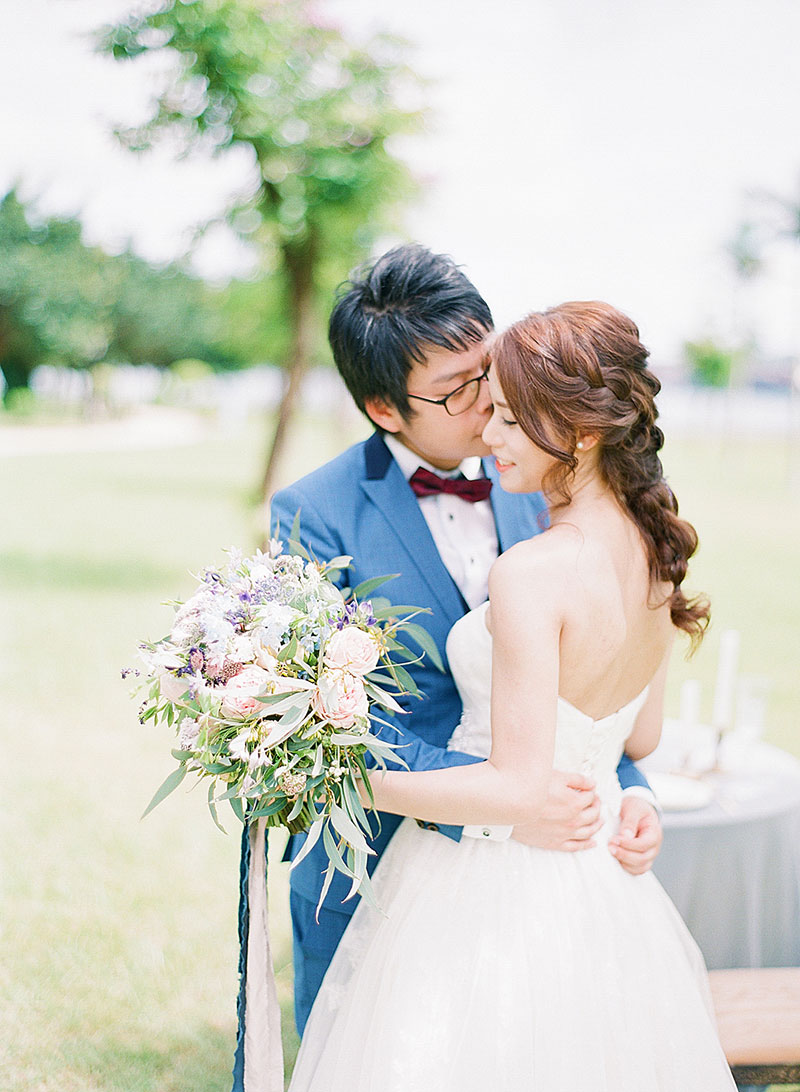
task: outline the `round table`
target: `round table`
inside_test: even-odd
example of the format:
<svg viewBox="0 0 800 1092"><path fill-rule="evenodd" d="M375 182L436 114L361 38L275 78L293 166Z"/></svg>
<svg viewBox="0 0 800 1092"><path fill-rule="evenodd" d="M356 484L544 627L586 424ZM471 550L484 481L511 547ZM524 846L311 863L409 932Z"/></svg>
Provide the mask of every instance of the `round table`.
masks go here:
<svg viewBox="0 0 800 1092"><path fill-rule="evenodd" d="M709 968L800 966L800 763L788 754L762 742L743 743L733 738L724 742L719 769L702 775L700 782L709 786L713 797L706 806L689 810L670 810L666 799L663 817L664 843L653 869L700 946ZM657 780L660 771L673 769L679 726L667 724L662 744L641 766Z"/></svg>

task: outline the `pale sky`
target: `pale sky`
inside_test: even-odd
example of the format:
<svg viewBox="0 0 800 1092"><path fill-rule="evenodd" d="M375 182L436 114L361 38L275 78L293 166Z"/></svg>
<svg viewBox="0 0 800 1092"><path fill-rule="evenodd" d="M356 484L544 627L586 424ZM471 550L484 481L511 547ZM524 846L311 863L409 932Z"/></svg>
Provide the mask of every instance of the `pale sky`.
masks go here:
<svg viewBox="0 0 800 1092"><path fill-rule="evenodd" d="M800 343L800 254L773 255L765 276L737 297L722 249L744 214L746 191L760 188L800 197L800 2L791 0L520 0L318 0L321 9L358 36L379 26L399 32L414 43L412 64L431 80L429 129L404 150L424 186L424 196L407 216L408 235L456 257L486 296L501 325L527 311L570 298L605 298L636 318L656 360L673 361L684 338L712 333L723 339L751 325L767 352L786 353ZM0 41L0 188L23 179L25 192L41 194L47 211L82 212L89 240L119 247L129 238L144 257L169 258L186 242L191 225L219 211L241 176L237 161L177 165L166 149L137 158L115 146L110 124L134 120L146 102L154 74L139 62L123 66L93 55L80 34L128 9L124 0L3 0L4 32ZM206 274L230 272L235 255L218 239L207 244L200 266Z"/></svg>

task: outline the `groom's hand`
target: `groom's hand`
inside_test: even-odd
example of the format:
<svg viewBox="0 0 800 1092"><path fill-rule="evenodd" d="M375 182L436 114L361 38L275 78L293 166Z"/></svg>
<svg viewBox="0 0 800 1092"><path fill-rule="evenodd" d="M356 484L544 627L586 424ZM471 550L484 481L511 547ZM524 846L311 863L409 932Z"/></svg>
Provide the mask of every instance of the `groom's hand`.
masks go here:
<svg viewBox="0 0 800 1092"><path fill-rule="evenodd" d="M511 837L525 844L539 848L573 852L594 847L593 835L601 828L600 803L595 791L595 781L582 775L554 770L551 775L547 796L543 809L535 821L515 826Z"/></svg>
<svg viewBox="0 0 800 1092"><path fill-rule="evenodd" d="M632 795L623 797L621 807L618 834L609 840L609 849L625 870L634 875L642 874L650 869L660 849L663 833L658 815L654 807L646 800Z"/></svg>

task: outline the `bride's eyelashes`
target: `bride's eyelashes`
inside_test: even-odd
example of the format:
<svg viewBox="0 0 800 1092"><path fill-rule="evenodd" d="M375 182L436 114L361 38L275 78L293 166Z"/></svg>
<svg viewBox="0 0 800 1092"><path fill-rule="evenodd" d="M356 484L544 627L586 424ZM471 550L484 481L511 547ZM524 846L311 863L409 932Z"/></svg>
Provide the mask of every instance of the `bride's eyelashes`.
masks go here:
<svg viewBox="0 0 800 1092"><path fill-rule="evenodd" d="M499 417L501 423L508 426L514 426L518 423L517 421L508 419L499 414L499 412L493 403L490 406L490 410L492 414L498 413Z"/></svg>

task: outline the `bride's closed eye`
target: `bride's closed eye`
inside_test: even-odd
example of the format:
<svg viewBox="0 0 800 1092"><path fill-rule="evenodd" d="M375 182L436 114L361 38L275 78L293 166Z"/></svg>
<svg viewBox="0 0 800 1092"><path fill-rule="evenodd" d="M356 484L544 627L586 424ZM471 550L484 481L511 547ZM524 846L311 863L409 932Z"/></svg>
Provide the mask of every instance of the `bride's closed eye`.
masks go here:
<svg viewBox="0 0 800 1092"><path fill-rule="evenodd" d="M514 426L518 423L516 421L503 417L498 408L493 403L490 407L491 412L498 415L502 424L509 426Z"/></svg>

